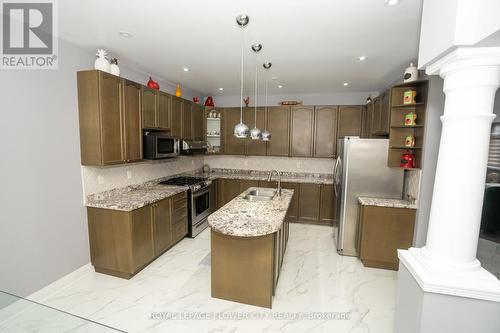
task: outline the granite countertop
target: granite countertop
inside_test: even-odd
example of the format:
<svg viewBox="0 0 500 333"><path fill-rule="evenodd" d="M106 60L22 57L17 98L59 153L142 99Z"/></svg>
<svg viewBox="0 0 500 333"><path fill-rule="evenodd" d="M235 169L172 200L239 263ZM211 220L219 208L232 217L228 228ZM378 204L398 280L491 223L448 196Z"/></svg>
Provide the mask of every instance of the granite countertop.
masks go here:
<svg viewBox="0 0 500 333"><path fill-rule="evenodd" d="M157 182L147 182L147 183L139 185L116 189L88 196L86 204L87 207L101 208L124 211L131 211L159 201L170 196L186 191L188 187L180 186L162 185Z"/></svg>
<svg viewBox="0 0 500 333"><path fill-rule="evenodd" d="M386 198L364 197L359 197L358 200L360 204L368 206L386 207L393 208L399 208L416 209L418 208L417 204L406 200L398 199Z"/></svg>
<svg viewBox="0 0 500 333"><path fill-rule="evenodd" d="M267 181L269 171L244 170L236 169L213 169L209 174L205 174L211 179L216 179L220 178L227 179L233 179L256 180ZM326 184L333 184L333 174L315 173L282 172L281 182L303 183ZM274 172L272 179L273 181L277 181L277 176Z"/></svg>
<svg viewBox="0 0 500 333"><path fill-rule="evenodd" d="M226 235L242 237L252 237L268 235L279 230L284 220L293 195L293 190L282 189L282 196L275 196L271 201L250 201L243 198L248 191L257 188L253 187L246 190L231 201L208 217L208 223L212 230Z"/></svg>

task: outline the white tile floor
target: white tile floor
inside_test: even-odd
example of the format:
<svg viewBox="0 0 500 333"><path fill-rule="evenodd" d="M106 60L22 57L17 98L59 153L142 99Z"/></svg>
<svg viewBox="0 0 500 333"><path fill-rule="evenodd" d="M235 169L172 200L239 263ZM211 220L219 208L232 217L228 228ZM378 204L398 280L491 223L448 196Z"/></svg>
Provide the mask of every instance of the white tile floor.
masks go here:
<svg viewBox="0 0 500 333"><path fill-rule="evenodd" d="M45 299L45 304L128 332L271 332L277 331L296 332L321 332L392 333L396 284L396 272L376 269L364 268L357 258L339 256L336 252L332 227L291 224L290 237L272 310L211 298L210 293L210 245L208 229L194 239L185 239L159 258L130 280L126 280L91 272ZM273 315L292 313L335 312L349 312L349 320L327 320L323 318L312 320L271 319L211 320L165 320L151 319L151 312L200 313L220 313L229 313Z"/></svg>

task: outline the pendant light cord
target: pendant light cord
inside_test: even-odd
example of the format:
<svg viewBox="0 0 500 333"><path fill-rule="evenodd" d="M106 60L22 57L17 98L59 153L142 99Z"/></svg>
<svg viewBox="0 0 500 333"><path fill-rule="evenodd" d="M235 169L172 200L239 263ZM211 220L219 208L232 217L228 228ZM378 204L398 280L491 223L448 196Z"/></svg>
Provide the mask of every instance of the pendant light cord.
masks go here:
<svg viewBox="0 0 500 333"><path fill-rule="evenodd" d="M257 123L257 100L258 102L257 95L257 89L258 83L257 85L258 77L258 56L256 55L255 74L255 93L254 112L254 128L257 128L256 121Z"/></svg>
<svg viewBox="0 0 500 333"><path fill-rule="evenodd" d="M265 94L265 112L267 116L268 114L268 76L266 72L266 77ZM265 131L267 131L267 121L265 121Z"/></svg>
<svg viewBox="0 0 500 333"><path fill-rule="evenodd" d="M240 78L240 123L243 123L243 81L244 61L244 38L243 27L241 30L241 49Z"/></svg>

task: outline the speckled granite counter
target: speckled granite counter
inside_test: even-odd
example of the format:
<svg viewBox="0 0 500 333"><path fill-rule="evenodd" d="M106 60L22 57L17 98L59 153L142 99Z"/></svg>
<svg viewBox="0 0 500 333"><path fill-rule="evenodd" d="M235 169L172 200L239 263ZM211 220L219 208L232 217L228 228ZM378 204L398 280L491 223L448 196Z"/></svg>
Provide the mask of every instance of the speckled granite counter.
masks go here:
<svg viewBox="0 0 500 333"><path fill-rule="evenodd" d="M247 192L256 188L249 188L217 211L208 217L208 224L213 230L222 234L241 237L251 237L268 235L279 230L284 220L293 195L293 190L282 189L282 196L275 196L271 201L250 201L243 198Z"/></svg>
<svg viewBox="0 0 500 333"><path fill-rule="evenodd" d="M414 203L408 201L400 199L381 198L367 197L359 197L358 200L360 204L370 206L386 207L393 208L401 208L416 209L419 207Z"/></svg>
<svg viewBox="0 0 500 333"><path fill-rule="evenodd" d="M164 185L158 184L159 180L156 180L139 185L120 188L96 194L90 195L87 198L86 206L91 207L127 211L131 211L159 201L163 199L187 190L188 187Z"/></svg>
<svg viewBox="0 0 500 333"><path fill-rule="evenodd" d="M245 170L235 169L213 169L210 173L205 175L212 179L216 179L220 178L229 179L256 180L266 181L270 171ZM333 184L333 174L311 173L282 172L282 182L304 183L321 184ZM276 174L274 174L272 179L277 180Z"/></svg>

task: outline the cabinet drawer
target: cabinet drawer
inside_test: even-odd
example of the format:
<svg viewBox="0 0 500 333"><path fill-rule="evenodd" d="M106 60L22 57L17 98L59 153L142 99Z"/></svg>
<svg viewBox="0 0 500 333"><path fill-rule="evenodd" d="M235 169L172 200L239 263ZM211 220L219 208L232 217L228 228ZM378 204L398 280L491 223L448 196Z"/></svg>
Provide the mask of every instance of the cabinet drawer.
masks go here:
<svg viewBox="0 0 500 333"><path fill-rule="evenodd" d="M186 236L188 232L187 222L186 221L183 223L178 223L173 225L173 236L174 242L176 242Z"/></svg>
<svg viewBox="0 0 500 333"><path fill-rule="evenodd" d="M183 204L187 204L186 196L186 192L182 192L172 196L171 201L172 199L173 208L175 208L180 205Z"/></svg>

